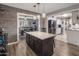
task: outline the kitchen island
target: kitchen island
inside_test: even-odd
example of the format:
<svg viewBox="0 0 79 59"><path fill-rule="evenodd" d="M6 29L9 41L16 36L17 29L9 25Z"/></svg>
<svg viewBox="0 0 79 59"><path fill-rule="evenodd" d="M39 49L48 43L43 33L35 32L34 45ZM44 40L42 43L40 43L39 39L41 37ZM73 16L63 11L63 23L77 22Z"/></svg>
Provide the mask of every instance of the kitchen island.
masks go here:
<svg viewBox="0 0 79 59"><path fill-rule="evenodd" d="M34 32L26 32L26 42L31 49L39 56L48 56L53 55L54 50L53 52L54 43L54 39L55 35L43 32L36 31Z"/></svg>

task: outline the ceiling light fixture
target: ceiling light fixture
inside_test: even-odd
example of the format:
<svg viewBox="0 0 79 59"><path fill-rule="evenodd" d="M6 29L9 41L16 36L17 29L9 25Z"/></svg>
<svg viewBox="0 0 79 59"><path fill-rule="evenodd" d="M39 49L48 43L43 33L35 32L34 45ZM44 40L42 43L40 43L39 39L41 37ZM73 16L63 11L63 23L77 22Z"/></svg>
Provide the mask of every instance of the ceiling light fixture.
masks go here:
<svg viewBox="0 0 79 59"><path fill-rule="evenodd" d="M37 12L39 13L39 9L40 3L37 3L38 8L37 6L38 10Z"/></svg>
<svg viewBox="0 0 79 59"><path fill-rule="evenodd" d="M65 17L68 17L68 14L64 14L61 16Z"/></svg>
<svg viewBox="0 0 79 59"><path fill-rule="evenodd" d="M42 17L45 18L46 17L45 8L45 4L42 4L43 8ZM40 13L39 12L40 3L37 3L38 7L38 11L36 12Z"/></svg>
<svg viewBox="0 0 79 59"><path fill-rule="evenodd" d="M37 12L39 13L39 9L40 3L37 3L38 7L36 8L38 8ZM37 19L41 18L40 17L40 15L37 15Z"/></svg>
<svg viewBox="0 0 79 59"><path fill-rule="evenodd" d="M33 5L34 9L34 12L36 12L36 5ZM38 17L34 16L34 20L38 19L36 18Z"/></svg>
<svg viewBox="0 0 79 59"><path fill-rule="evenodd" d="M44 13L42 13L42 17L45 18L46 16L46 14Z"/></svg>
<svg viewBox="0 0 79 59"><path fill-rule="evenodd" d="M46 17L45 8L45 4L43 4L43 10L42 17L45 18Z"/></svg>

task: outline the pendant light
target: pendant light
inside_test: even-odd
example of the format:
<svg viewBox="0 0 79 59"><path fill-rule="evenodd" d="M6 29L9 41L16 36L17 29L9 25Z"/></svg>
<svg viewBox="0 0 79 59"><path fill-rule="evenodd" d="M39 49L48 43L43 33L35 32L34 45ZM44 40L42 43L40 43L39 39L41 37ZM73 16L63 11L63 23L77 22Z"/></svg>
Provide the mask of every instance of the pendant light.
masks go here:
<svg viewBox="0 0 79 59"><path fill-rule="evenodd" d="M45 10L45 4L43 4L43 10L42 17L45 18L46 17Z"/></svg>
<svg viewBox="0 0 79 59"><path fill-rule="evenodd" d="M42 17L45 18L46 16L46 14L44 13L42 13Z"/></svg>
<svg viewBox="0 0 79 59"><path fill-rule="evenodd" d="M33 5L34 9L34 13L36 10L36 5ZM34 20L38 19L36 18L38 17L34 16Z"/></svg>
<svg viewBox="0 0 79 59"><path fill-rule="evenodd" d="M37 10L38 8L37 12L39 12L39 9L40 3L37 3L38 7ZM40 17L40 15L37 15L37 19L41 18Z"/></svg>
<svg viewBox="0 0 79 59"><path fill-rule="evenodd" d="M39 9L40 3L37 3L37 11L39 14Z"/></svg>

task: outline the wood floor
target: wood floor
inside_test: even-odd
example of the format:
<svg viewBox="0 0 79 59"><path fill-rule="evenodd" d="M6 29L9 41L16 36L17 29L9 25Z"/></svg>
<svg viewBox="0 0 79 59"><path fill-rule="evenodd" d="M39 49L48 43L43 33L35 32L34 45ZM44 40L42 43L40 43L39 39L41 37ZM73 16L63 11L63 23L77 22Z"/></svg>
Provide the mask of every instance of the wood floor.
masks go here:
<svg viewBox="0 0 79 59"><path fill-rule="evenodd" d="M79 47L69 44L66 43L61 41L55 40L55 45L56 45L54 49L54 54L51 56L79 56ZM21 39L19 42L19 44L8 46L8 51L10 56L36 56L36 55L29 47L26 43L25 39Z"/></svg>

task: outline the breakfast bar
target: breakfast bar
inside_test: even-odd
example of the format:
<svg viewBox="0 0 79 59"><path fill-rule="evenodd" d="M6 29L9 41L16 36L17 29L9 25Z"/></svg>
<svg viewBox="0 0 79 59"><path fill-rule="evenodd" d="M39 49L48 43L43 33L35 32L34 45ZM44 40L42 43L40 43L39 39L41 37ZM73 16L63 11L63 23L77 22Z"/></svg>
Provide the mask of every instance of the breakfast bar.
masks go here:
<svg viewBox="0 0 79 59"><path fill-rule="evenodd" d="M37 54L35 55L42 56L48 56L53 55L54 50L53 50L55 42L54 43L54 39L55 35L43 32L36 31L34 32L26 32L26 42L31 49Z"/></svg>

